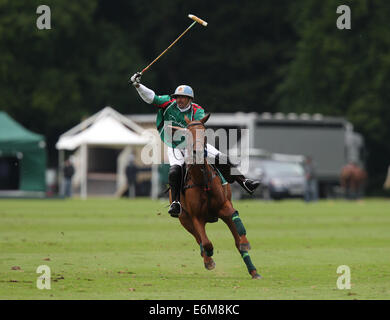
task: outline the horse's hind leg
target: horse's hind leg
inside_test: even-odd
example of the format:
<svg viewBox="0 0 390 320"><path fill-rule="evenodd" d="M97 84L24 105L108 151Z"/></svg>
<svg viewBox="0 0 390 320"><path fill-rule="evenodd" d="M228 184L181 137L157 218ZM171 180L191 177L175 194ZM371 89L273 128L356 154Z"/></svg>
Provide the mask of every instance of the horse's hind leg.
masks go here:
<svg viewBox="0 0 390 320"><path fill-rule="evenodd" d="M240 250L243 251L249 251L251 248L250 244L246 236L246 230L237 211L235 211L232 216L232 220L235 226L240 237Z"/></svg>
<svg viewBox="0 0 390 320"><path fill-rule="evenodd" d="M260 279L261 277L257 272L256 268L253 264L251 260L250 256L248 252L248 247L242 244L241 242L242 237L246 235L246 231L243 225L241 220L238 216L238 212L236 211L230 216L222 216L221 219L226 223L230 230L234 238L237 250L239 251L247 267L249 273L253 279ZM247 241L249 247L250 249L249 243Z"/></svg>

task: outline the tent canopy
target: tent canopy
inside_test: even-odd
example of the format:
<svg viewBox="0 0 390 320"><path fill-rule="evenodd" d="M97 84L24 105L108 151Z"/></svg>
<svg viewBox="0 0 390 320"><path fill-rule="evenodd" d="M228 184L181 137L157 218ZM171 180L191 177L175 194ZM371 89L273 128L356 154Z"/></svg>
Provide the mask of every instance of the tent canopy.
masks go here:
<svg viewBox="0 0 390 320"><path fill-rule="evenodd" d="M34 145L34 143L38 143L45 140L42 135L34 133L26 129L9 116L6 112L0 111L0 144L3 148L8 145L11 148L15 147L15 145Z"/></svg>
<svg viewBox="0 0 390 320"><path fill-rule="evenodd" d="M145 145L150 141L148 137L143 135L144 129L140 127L132 121L128 119L109 107L105 107L102 111L86 120L62 135L56 145L56 148L60 150L73 150L83 145L106 146L116 146L137 145Z"/></svg>
<svg viewBox="0 0 390 320"><path fill-rule="evenodd" d="M19 190L26 191L45 191L46 187L45 182L46 160L46 146L45 139L42 135L31 132L19 124L6 113L0 110L0 157L15 157L19 159L20 167L20 173Z"/></svg>
<svg viewBox="0 0 390 320"><path fill-rule="evenodd" d="M138 125L133 121L122 115L110 107L105 107L104 109L80 123L60 136L56 146L59 151L59 169L62 173L64 154L64 150L74 150L79 148L80 152L80 160L79 164L80 170L80 194L82 198L87 198L88 162L88 151L89 147L119 148L124 148L128 146L146 145L153 141L153 135L143 128ZM60 174L60 181L63 177Z"/></svg>

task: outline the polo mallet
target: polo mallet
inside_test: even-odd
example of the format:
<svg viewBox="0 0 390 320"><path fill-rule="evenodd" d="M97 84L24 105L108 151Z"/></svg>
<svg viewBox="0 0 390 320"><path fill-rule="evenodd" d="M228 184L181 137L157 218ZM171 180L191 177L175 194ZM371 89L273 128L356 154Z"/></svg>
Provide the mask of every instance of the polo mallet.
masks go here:
<svg viewBox="0 0 390 320"><path fill-rule="evenodd" d="M145 72L162 56L179 40L182 36L186 33L197 23L201 24L202 26L206 27L208 23L205 21L191 14L189 14L188 17L194 21L183 33L166 48L161 54L146 67L140 72L141 75Z"/></svg>

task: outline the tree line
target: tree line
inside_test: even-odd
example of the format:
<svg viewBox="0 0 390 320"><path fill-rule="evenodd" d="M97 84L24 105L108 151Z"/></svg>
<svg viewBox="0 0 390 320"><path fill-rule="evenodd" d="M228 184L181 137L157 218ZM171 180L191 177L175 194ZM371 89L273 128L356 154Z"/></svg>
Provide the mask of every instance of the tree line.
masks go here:
<svg viewBox="0 0 390 320"><path fill-rule="evenodd" d="M390 161L390 110L387 105L389 94L390 34L387 19L390 15L390 7L383 1L366 0L324 1L307 0L293 1L196 1L86 0L73 1L49 0L44 3L51 8L51 30L39 30L36 26L37 15L36 10L41 3L36 0L0 0L0 108L30 129L46 136L49 148L49 163L54 166L57 160L54 147L59 135L81 120L108 105L125 114L155 112L145 106L128 82L130 76L144 67L169 45L191 22L186 15L191 13L205 19L209 24L207 28L196 26L187 34L143 76L143 83L161 94L171 93L180 84L189 84L194 88L196 101L210 112L303 112L346 117L365 138L371 192L378 194ZM352 27L349 31L336 28L337 8L341 4L351 7Z"/></svg>

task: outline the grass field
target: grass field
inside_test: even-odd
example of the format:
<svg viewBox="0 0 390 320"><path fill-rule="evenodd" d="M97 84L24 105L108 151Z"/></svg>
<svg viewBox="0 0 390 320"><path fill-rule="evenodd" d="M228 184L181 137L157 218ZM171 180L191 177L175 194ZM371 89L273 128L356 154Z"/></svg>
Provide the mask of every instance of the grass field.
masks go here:
<svg viewBox="0 0 390 320"><path fill-rule="evenodd" d="M126 200L102 199L83 200L0 200L0 299L390 299L390 201L377 199L360 202L328 201L306 204L301 201L263 202L254 200L238 201L234 203L244 223L252 246L251 257L263 279L252 281L234 244L230 231L222 221L207 225L208 235L214 246L215 269L211 271L204 269L198 246L192 236L183 229L178 220L170 217L167 212L167 201L153 201L148 199ZM350 266L352 287L349 291L336 289L337 269L340 265ZM37 277L36 268L41 265L48 265L51 270L51 290L39 290L36 286Z"/></svg>

